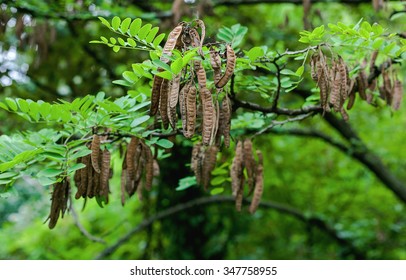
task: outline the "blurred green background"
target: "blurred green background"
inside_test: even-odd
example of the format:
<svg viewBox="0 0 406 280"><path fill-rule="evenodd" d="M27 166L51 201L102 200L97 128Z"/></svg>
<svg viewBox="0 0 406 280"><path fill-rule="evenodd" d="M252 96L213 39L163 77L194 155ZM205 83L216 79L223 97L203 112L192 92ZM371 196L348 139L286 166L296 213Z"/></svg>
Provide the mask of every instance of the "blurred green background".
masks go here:
<svg viewBox="0 0 406 280"><path fill-rule="evenodd" d="M95 201L88 201L85 210L81 211L83 201L74 201L77 219L90 236L82 235L71 212L52 231L43 223L48 215L50 203L49 189L45 189L31 178L20 179L10 192L1 194L0 203L0 259L92 259L97 257L119 259L406 259L406 204L398 198L367 168L352 157L317 139L284 135L264 135L255 140L255 145L265 154L265 188L263 200L277 202L290 207L288 212L263 206L252 216L246 210L238 214L229 200L195 206L160 219L159 213L166 213L168 208L187 203L210 195L197 187L176 191L179 179L192 174L186 165L190 160L190 146L180 144L175 146L170 157L160 162L160 175L151 192L146 194L142 201L133 196L123 208L120 203L118 174L111 180L112 196L110 204L101 210ZM126 94L124 89L111 83L134 62L145 60L145 54L128 51L113 52L107 47L87 43L106 32L96 17L140 17L145 21L159 26L167 33L178 19L189 20L197 15L206 22L206 36L214 38L218 28L239 23L250 28L241 47L247 50L254 46L266 45L271 49L301 49L298 32L304 29L302 1L253 1L260 4L245 3L251 1L192 1L188 4L178 1L97 0L93 1L81 0L49 1L41 0L21 1L2 1L0 7L0 97L16 97L50 101L73 98L103 91L109 96L118 97ZM406 177L406 156L405 141L406 107L393 114L389 108L375 108L363 102L357 102L355 109L350 112L350 123L367 145L383 162L389 171L405 185ZM375 9L370 1L355 1L351 4L334 1L314 1L307 19L312 27L335 22L356 23L362 18L370 23L378 22L391 32L404 31L406 14L402 12L406 7L399 1L388 1L383 8ZM37 130L47 125L30 124L17 116L2 110L0 114L0 134L9 134L19 130ZM292 126L317 129L338 140L343 140L320 116ZM110 254L100 254L131 232ZM306 89L313 87L309 79L300 86ZM404 63L399 72L404 84L405 70ZM113 158L114 169L120 168L120 161ZM141 224L151 218L153 223Z"/></svg>

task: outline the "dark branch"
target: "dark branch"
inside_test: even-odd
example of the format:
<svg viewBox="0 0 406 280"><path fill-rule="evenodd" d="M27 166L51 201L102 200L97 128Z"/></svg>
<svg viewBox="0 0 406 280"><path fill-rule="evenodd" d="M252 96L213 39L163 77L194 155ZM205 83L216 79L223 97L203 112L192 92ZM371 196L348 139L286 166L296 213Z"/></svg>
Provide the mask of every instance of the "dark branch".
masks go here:
<svg viewBox="0 0 406 280"><path fill-rule="evenodd" d="M219 0L214 3L214 6L223 6L242 5L246 5L267 4L279 4L288 3L302 5L303 1L304 0ZM368 0L312 0L312 3L330 3L334 2L338 3L349 4L357 5L363 3L369 3L372 1Z"/></svg>
<svg viewBox="0 0 406 280"><path fill-rule="evenodd" d="M145 229L158 220L164 219L170 216L197 206L222 203L235 203L235 198L231 196L212 196L210 197L204 197L193 200L186 203L179 204L175 206L162 211L140 223L112 245L108 247L99 254L95 259L103 259L109 256L117 250L121 246L127 242L137 233ZM310 226L314 226L325 232L342 246L348 249L350 254L354 255L357 259L364 259L365 257L350 241L339 236L339 234L321 218L314 216L309 216L290 206L275 202L268 201L260 202L260 208L265 209L273 209L285 214L290 215L305 223L309 224ZM244 204L249 204L250 200L244 200Z"/></svg>

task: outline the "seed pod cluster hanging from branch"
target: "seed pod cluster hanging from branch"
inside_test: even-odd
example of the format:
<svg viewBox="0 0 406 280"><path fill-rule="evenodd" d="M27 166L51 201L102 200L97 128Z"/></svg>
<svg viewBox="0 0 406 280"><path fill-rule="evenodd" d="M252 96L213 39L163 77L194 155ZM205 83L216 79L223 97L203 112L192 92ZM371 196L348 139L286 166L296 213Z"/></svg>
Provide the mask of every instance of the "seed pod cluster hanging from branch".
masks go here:
<svg viewBox="0 0 406 280"><path fill-rule="evenodd" d="M78 163L83 163L85 167L76 171L74 177L75 184L77 188L75 196L76 199L83 198L91 198L95 197L98 203L102 206L103 203L107 204L109 200L109 194L110 190L109 185L109 179L112 175L112 170L110 166L111 158L110 152L105 148L101 151L101 144L107 140L107 137L94 134L92 140L90 147L91 153L78 159Z"/></svg>
<svg viewBox="0 0 406 280"><path fill-rule="evenodd" d="M329 112L332 106L334 111L340 113L344 120L348 120L349 116L344 108L344 102L348 99L347 110L351 109L355 102L357 91L360 98L366 101L370 104L375 102L373 93L378 85L378 79L375 77L369 81L365 71L366 61L362 64L356 75L352 78L349 77L348 68L342 57L331 58L329 64L329 59L325 56L320 47L319 50L310 58L311 76L316 83L320 91L320 102L323 110ZM385 100L387 104L395 110L399 109L403 95L402 84L396 77L394 73L391 74L387 67L383 64L385 67L381 69L382 79L382 84L379 88L380 97ZM369 63L369 72L374 71L375 63L379 52L374 52Z"/></svg>
<svg viewBox="0 0 406 280"><path fill-rule="evenodd" d="M67 209L68 199L69 198L70 186L69 178L65 177L62 181L58 182L53 185L53 190L51 200L52 200L50 213L48 219L49 219L49 223L48 225L51 230L55 227L60 216L63 218L65 213Z"/></svg>
<svg viewBox="0 0 406 280"><path fill-rule="evenodd" d="M236 58L233 48L229 45L225 46L224 54L226 58L224 74L222 71L222 62L220 54L221 48L211 46L209 51L204 47L205 25L202 20L195 20L191 23L181 22L169 34L161 56L160 60L168 65L172 64L171 57L174 50L183 54L194 48L199 56L193 58L188 64L184 65L183 69L170 80L160 77L160 73L165 69L157 68L158 73L154 77L151 98L150 116L156 116L162 122L163 128L167 129L170 124L173 129L177 129L177 119L181 120L183 136L190 139L197 133L201 133L202 143L207 146L215 144L219 146L223 135L225 145L229 147L229 128L231 114L230 103L227 94L219 95L234 73ZM205 65L212 68L214 82L212 88L208 87ZM206 58L210 59L210 64L204 63ZM201 114L198 113L201 108Z"/></svg>
<svg viewBox="0 0 406 280"><path fill-rule="evenodd" d="M255 161L253 153L253 147L250 139L238 141L236 145L235 156L232 162L230 174L232 187L232 193L236 199L236 210L241 212L245 189L246 184L248 188L247 196L254 193L249 210L251 214L255 213L261 199L263 191L263 163L262 154L258 149L256 152L259 161Z"/></svg>
<svg viewBox="0 0 406 280"><path fill-rule="evenodd" d="M210 185L211 177L211 173L214 169L216 165L216 161L218 152L219 151L218 147L214 145L210 146L204 146L200 142L195 144L192 150L191 168L195 175L197 184L203 186L206 191L207 191Z"/></svg>
<svg viewBox="0 0 406 280"><path fill-rule="evenodd" d="M154 173L157 163L154 159L153 154L150 147L146 144L144 140L133 136L130 141L130 142L127 146L127 150L122 164L121 185L121 202L124 206L126 194L130 197L134 195L137 191L140 194L143 188L149 191L152 187Z"/></svg>

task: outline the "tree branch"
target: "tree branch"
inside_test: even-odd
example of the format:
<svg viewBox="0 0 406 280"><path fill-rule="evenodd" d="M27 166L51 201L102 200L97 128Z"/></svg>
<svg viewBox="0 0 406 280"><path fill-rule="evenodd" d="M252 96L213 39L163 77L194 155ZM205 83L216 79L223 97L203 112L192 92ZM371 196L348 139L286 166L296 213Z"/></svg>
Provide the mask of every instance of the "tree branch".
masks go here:
<svg viewBox="0 0 406 280"><path fill-rule="evenodd" d="M288 3L301 5L303 2L303 0L219 0L214 3L214 7L219 6L245 5L267 4L279 4ZM312 3L333 3L331 2L347 4L358 5L362 3L369 3L372 1L368 0L312 0Z"/></svg>
<svg viewBox="0 0 406 280"><path fill-rule="evenodd" d="M117 250L121 246L127 242L137 233L145 229L158 220L164 219L180 212L189 210L191 208L206 205L222 203L235 203L235 198L231 196L210 196L200 198L171 207L156 214L145 220L131 230L112 245L103 250L95 259L103 259L109 256ZM318 217L305 215L298 210L290 206L275 202L268 201L264 201L260 203L259 207L263 209L272 209L294 217L303 222L316 227L326 233L338 243L349 250L348 255L352 255L359 259L366 259L363 253L358 251L350 241L339 236L338 232L335 231L333 227L329 226L325 221ZM250 200L244 200L244 204L249 204Z"/></svg>

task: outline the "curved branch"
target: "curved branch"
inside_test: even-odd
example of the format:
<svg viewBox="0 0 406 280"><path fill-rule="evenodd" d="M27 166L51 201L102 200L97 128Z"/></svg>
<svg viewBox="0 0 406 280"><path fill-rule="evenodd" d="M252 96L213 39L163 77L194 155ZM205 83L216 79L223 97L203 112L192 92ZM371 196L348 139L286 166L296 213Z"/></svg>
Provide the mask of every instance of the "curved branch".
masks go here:
<svg viewBox="0 0 406 280"><path fill-rule="evenodd" d="M127 242L137 233L145 229L155 222L181 212L198 206L222 203L235 203L235 198L231 196L211 196L209 197L203 197L171 207L156 214L145 220L131 230L112 245L103 250L95 259L103 259L109 256L117 250L121 246ZM349 253L354 255L358 259L364 259L365 257L363 253L358 251L350 241L341 237L336 231L323 220L321 218L314 216L309 216L290 206L275 202L268 201L264 201L260 203L259 207L265 209L271 209L276 210L284 214L290 215L305 223L309 224L310 226L314 226L326 233L338 243L343 246L349 249ZM244 200L244 204L249 204L251 200Z"/></svg>

